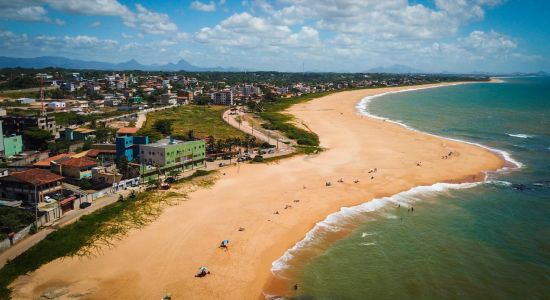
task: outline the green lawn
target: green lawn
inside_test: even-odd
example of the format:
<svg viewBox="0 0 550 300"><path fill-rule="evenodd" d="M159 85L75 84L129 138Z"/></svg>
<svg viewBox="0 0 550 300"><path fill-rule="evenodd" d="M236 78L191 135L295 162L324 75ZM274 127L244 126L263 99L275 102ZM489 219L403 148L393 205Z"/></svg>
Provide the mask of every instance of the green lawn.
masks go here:
<svg viewBox="0 0 550 300"><path fill-rule="evenodd" d="M172 131L172 135L176 138L186 136L189 130L193 130L195 137L200 138L204 138L211 135L217 140L231 138L244 138L245 134L223 121L222 116L227 107L223 106L210 106L212 107L193 105L186 105L164 110L158 112L148 113L146 122L139 133L149 135L150 139L155 140L162 138L162 134L155 129L154 125L157 120L167 120L171 121Z"/></svg>

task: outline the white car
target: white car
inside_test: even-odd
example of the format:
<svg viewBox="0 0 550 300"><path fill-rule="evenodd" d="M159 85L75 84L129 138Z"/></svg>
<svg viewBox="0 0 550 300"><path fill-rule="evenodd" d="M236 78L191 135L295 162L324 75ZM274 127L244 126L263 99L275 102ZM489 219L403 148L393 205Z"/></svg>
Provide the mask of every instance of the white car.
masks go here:
<svg viewBox="0 0 550 300"><path fill-rule="evenodd" d="M50 203L54 201L54 199L49 196L45 196L44 199L44 200L46 203Z"/></svg>

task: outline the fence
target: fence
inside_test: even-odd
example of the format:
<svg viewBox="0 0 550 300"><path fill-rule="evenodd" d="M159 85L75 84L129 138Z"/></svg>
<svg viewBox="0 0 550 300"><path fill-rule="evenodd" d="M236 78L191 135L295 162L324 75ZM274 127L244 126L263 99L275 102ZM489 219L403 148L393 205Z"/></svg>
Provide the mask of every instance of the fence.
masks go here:
<svg viewBox="0 0 550 300"><path fill-rule="evenodd" d="M28 235L32 226L33 225L29 225L15 234L13 238L13 244L14 244ZM0 252L4 251L13 245L11 243L9 238L3 239L5 240L0 241Z"/></svg>

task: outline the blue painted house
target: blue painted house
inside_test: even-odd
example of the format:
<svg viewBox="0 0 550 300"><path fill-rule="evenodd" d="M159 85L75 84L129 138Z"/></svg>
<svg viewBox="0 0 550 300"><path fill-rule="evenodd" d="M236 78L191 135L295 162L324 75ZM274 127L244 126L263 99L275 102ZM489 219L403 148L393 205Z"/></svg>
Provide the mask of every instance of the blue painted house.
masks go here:
<svg viewBox="0 0 550 300"><path fill-rule="evenodd" d="M132 161L138 157L139 153L139 146L149 144L149 140L148 136L133 136L126 135L122 136L118 136L116 139L116 157L118 158L124 156L129 160L127 161Z"/></svg>

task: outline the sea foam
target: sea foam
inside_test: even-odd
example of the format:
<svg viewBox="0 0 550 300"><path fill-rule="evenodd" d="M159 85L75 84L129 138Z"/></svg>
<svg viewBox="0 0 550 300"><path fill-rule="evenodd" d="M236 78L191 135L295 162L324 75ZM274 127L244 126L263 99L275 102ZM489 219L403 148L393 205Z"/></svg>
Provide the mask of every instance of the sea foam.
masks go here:
<svg viewBox="0 0 550 300"><path fill-rule="evenodd" d="M376 211L388 205L399 205L403 207L410 207L411 204L421 199L420 196L425 196L431 194L435 194L444 193L451 190L471 188L480 184L478 181L473 183L462 183L458 184L444 183L437 183L430 186L418 186L392 196L374 199L356 206L348 207L343 207L338 211L327 216L323 221L319 222L307 233L305 238L286 251L280 258L273 262L271 270L273 274L278 275L283 270L287 268L290 262L298 252L305 248L313 247L317 243L319 243L319 238L326 230L335 231L340 230L342 223L349 219L365 213ZM362 238L369 234L362 233Z"/></svg>
<svg viewBox="0 0 550 300"><path fill-rule="evenodd" d="M442 136L420 131L416 129L409 126L401 121L397 121L375 115L370 113L367 108L373 99L381 97L390 94L400 93L419 90L436 88L441 86L430 86L428 87L421 87L392 91L375 95L364 97L356 106L357 110L363 115L373 118L382 120L399 125L410 130L453 141L465 143L478 146L498 154L505 160L513 165L518 168L522 168L523 164L515 159L507 152L503 150L489 147L478 143ZM506 166L501 170L506 170L507 168ZM458 83L452 85L458 85Z"/></svg>
<svg viewBox="0 0 550 300"><path fill-rule="evenodd" d="M522 139L533 138L534 136L535 135L523 134L515 134L505 133L509 136L511 137L524 138Z"/></svg>

